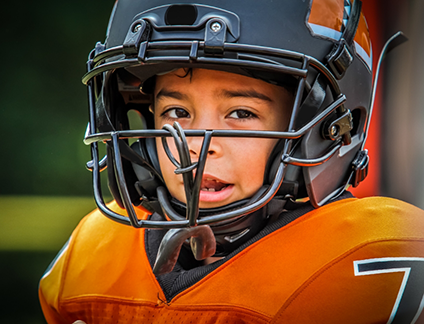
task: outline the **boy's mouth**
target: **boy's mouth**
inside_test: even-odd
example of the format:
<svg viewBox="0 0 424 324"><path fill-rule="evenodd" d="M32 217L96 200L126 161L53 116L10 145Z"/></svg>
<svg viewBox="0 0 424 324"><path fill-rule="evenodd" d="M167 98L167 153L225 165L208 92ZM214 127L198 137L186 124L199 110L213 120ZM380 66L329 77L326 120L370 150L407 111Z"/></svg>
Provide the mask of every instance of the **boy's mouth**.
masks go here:
<svg viewBox="0 0 424 324"><path fill-rule="evenodd" d="M225 201L229 200L234 193L235 189L235 184L227 183L222 180L210 175L204 175L202 179L200 192L199 195L199 201L202 205L199 207L204 208L216 207L221 204Z"/></svg>
<svg viewBox="0 0 424 324"><path fill-rule="evenodd" d="M203 179L202 180L201 187L201 191L216 192L223 190L231 184L224 183L218 180L211 178L205 178Z"/></svg>

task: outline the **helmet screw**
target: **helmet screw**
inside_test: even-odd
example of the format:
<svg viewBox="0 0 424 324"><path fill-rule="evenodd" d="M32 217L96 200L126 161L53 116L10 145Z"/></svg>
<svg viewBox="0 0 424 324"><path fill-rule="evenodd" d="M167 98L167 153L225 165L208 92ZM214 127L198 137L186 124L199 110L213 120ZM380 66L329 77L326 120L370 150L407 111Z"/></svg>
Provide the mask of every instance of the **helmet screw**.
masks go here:
<svg viewBox="0 0 424 324"><path fill-rule="evenodd" d="M332 137L336 137L338 134L338 127L335 125L333 125L330 129L330 134Z"/></svg>
<svg viewBox="0 0 424 324"><path fill-rule="evenodd" d="M212 31L216 32L220 31L222 27L220 23L216 21L212 23L210 27Z"/></svg>
<svg viewBox="0 0 424 324"><path fill-rule="evenodd" d="M133 33L137 33L140 29L142 26L139 22L138 24L136 24L133 28Z"/></svg>

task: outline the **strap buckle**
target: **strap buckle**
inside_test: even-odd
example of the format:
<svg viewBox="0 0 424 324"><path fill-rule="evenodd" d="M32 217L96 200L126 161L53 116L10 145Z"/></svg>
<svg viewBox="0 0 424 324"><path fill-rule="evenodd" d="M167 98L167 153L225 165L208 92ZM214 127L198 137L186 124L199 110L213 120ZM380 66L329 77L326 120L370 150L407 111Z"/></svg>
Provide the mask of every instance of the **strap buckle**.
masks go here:
<svg viewBox="0 0 424 324"><path fill-rule="evenodd" d="M333 73L337 80L342 79L345 73L348 68L352 63L354 59L354 57L346 42L346 40L342 38L339 43L335 44L333 51L329 54L328 59L328 65L330 69Z"/></svg>
<svg viewBox="0 0 424 324"><path fill-rule="evenodd" d="M353 173L350 180L350 184L354 187L357 187L361 181L362 182L365 179L368 173L369 163L368 149L367 151L366 149L358 152L355 158L352 162L352 165Z"/></svg>

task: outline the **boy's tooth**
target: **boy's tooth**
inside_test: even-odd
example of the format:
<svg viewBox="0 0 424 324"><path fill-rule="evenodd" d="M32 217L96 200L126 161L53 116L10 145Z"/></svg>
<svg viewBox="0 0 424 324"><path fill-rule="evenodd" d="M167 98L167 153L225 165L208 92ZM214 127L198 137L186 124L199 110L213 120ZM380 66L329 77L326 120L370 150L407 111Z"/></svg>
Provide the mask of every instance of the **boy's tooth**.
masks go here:
<svg viewBox="0 0 424 324"><path fill-rule="evenodd" d="M215 188L201 188L201 191L214 192L216 191Z"/></svg>

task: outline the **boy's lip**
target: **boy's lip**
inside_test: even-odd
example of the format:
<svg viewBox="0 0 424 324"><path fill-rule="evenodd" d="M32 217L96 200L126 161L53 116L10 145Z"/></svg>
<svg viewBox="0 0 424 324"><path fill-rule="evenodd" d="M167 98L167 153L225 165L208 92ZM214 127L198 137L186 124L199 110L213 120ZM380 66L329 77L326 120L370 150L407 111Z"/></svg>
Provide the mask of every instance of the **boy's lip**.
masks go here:
<svg viewBox="0 0 424 324"><path fill-rule="evenodd" d="M222 201L228 198L233 193L234 189L234 185L216 177L209 174L204 174L202 178L201 188L199 197L199 201L206 202L217 202Z"/></svg>

